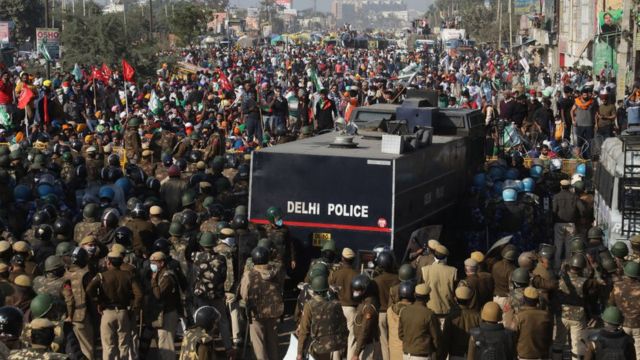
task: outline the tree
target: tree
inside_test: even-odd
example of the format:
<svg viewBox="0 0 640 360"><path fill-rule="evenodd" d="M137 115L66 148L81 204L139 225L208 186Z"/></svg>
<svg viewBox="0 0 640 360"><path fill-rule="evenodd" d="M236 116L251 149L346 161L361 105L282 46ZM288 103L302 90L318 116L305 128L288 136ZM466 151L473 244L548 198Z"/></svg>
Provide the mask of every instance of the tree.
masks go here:
<svg viewBox="0 0 640 360"><path fill-rule="evenodd" d="M209 9L213 10L215 12L221 12L225 11L229 4L229 0L207 0L206 2Z"/></svg>
<svg viewBox="0 0 640 360"><path fill-rule="evenodd" d="M208 12L204 6L194 3L180 2L175 7L174 14L170 21L170 29L171 33L177 36L183 44L188 44L194 42L198 35L205 33L206 29Z"/></svg>
<svg viewBox="0 0 640 360"><path fill-rule="evenodd" d="M16 43L21 44L30 38L35 39L35 28L45 25L44 16L44 9L43 2L38 0L0 0L0 20L13 21L15 24L15 29L13 37Z"/></svg>

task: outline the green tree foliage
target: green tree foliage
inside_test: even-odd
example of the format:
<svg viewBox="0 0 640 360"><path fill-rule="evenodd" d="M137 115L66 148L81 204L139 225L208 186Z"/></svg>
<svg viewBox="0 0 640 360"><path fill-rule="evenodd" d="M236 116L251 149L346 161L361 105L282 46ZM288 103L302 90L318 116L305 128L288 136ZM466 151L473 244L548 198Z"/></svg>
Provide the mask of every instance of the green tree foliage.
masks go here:
<svg viewBox="0 0 640 360"><path fill-rule="evenodd" d="M15 24L15 30L12 36L12 40L19 44L25 41L29 38L34 40L36 27L44 26L44 9L43 2L38 0L0 0L0 20L7 21L13 21Z"/></svg>
<svg viewBox="0 0 640 360"><path fill-rule="evenodd" d="M211 13L207 8L197 3L185 2L176 3L172 16L169 21L171 33L177 36L184 45L198 42L197 37L205 32L208 18Z"/></svg>

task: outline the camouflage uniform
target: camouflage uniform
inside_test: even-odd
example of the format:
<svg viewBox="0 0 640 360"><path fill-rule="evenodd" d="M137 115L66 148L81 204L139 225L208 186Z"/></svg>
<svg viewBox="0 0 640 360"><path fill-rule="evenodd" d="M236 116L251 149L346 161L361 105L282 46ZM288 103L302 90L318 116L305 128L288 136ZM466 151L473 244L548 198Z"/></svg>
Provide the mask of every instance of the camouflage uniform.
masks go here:
<svg viewBox="0 0 640 360"><path fill-rule="evenodd" d="M222 256L212 251L200 251L192 254L193 264L194 269L192 273L193 278L191 281L196 307L207 306L213 306L221 314L226 314L226 308L224 288L227 271L226 259ZM227 316L223 315L220 318L218 327L226 350L232 349L232 341L229 323Z"/></svg>
<svg viewBox="0 0 640 360"><path fill-rule="evenodd" d="M226 259L226 277L224 285L226 304L229 309L231 320L232 339L234 343L238 343L241 338L239 319L239 304L236 296L237 290L236 263L237 265L235 254L237 250L235 248L223 243L219 243L214 249L215 253L219 254Z"/></svg>
<svg viewBox="0 0 640 360"><path fill-rule="evenodd" d="M68 184L72 182L75 177L75 169L72 164L68 163L64 163L61 170L60 175L60 179L66 184Z"/></svg>
<svg viewBox="0 0 640 360"><path fill-rule="evenodd" d="M503 323L505 327L510 329L515 330L515 319L520 309L524 304L524 288L515 288L511 289L503 310Z"/></svg>
<svg viewBox="0 0 640 360"><path fill-rule="evenodd" d="M583 338L587 320L585 308L586 301L585 298L591 292L591 288L598 287L594 279L589 279L575 272L561 273L559 284L559 288L557 292L557 301L560 307L560 316L557 316L556 335L553 346L553 353L561 352L569 334L571 339L571 350L573 355L582 356L584 353L584 345Z"/></svg>
<svg viewBox="0 0 640 360"><path fill-rule="evenodd" d="M183 338L179 360L215 360L215 354L214 339L203 329L199 327L195 327L186 331Z"/></svg>
<svg viewBox="0 0 640 360"><path fill-rule="evenodd" d="M50 346L49 350L53 350L53 354L59 355L66 352L66 339L64 331L64 322L61 320L53 320L48 316L46 317L54 323L54 338ZM22 333L20 337L23 348L28 348L34 346L31 342L31 337L32 329L30 323L25 323ZM38 359L42 359L39 356Z"/></svg>
<svg viewBox="0 0 640 360"><path fill-rule="evenodd" d="M46 347L40 346L33 346L33 347L25 349L11 351L8 360L55 360L70 359L67 355L47 351Z"/></svg>
<svg viewBox="0 0 640 360"><path fill-rule="evenodd" d="M296 259L295 247L292 244L288 229L287 227L277 227L271 224L267 224L264 229L266 237L271 241L276 251L277 257L285 266L288 266L291 261Z"/></svg>
<svg viewBox="0 0 640 360"><path fill-rule="evenodd" d="M35 226L30 228L24 232L21 238L22 241L25 241L29 243L29 244L33 244L33 243L35 239L35 233L37 226Z"/></svg>
<svg viewBox="0 0 640 360"><path fill-rule="evenodd" d="M153 176L158 166L159 165L155 163L148 159L144 158L140 161L140 162L139 166L147 176Z"/></svg>
<svg viewBox="0 0 640 360"><path fill-rule="evenodd" d="M346 349L347 344L348 330L346 325L346 321L339 302L335 300L329 300L315 294L304 306L302 313L302 317L298 332L298 355L304 355L306 349L315 358L319 360L323 359L327 360L330 359L333 352L339 352ZM306 340L310 340L309 344Z"/></svg>
<svg viewBox="0 0 640 360"><path fill-rule="evenodd" d="M640 308L638 305L638 300L640 297L640 280L624 276L622 280L614 283L610 298L609 303L618 307L622 313L624 318L623 327L625 332L634 338L636 357L640 356Z"/></svg>
<svg viewBox="0 0 640 360"><path fill-rule="evenodd" d="M221 220L217 220L213 218L210 218L206 220L200 225L200 231L203 232L208 232L215 233L216 231L216 227L217 223Z"/></svg>

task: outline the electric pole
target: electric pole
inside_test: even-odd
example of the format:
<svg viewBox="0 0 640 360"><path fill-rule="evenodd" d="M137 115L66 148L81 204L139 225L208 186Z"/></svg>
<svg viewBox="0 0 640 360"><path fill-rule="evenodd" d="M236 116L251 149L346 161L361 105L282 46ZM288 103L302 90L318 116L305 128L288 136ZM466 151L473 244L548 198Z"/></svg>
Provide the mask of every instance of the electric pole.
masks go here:
<svg viewBox="0 0 640 360"><path fill-rule="evenodd" d="M151 0L149 0L149 39L150 41L153 37L153 1Z"/></svg>
<svg viewBox="0 0 640 360"><path fill-rule="evenodd" d="M45 28L49 28L49 0L45 0ZM44 59L48 61L46 61L46 75L48 80L50 77L51 72L50 65L50 61L46 59Z"/></svg>
<svg viewBox="0 0 640 360"><path fill-rule="evenodd" d="M512 13L512 1L514 0L507 0L509 1L508 5L509 21L509 37L510 53L514 52L513 51L513 35L512 30L513 32L512 26L513 28Z"/></svg>
<svg viewBox="0 0 640 360"><path fill-rule="evenodd" d="M502 0L498 0L497 7L497 17L499 30L498 39L498 49L499 51L502 47Z"/></svg>

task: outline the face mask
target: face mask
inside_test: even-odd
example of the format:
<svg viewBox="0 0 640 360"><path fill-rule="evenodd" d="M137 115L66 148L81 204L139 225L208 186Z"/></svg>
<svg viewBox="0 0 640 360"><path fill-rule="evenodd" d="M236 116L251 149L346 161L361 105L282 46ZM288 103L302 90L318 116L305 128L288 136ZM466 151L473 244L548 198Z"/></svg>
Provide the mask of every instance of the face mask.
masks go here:
<svg viewBox="0 0 640 360"><path fill-rule="evenodd" d="M283 220L281 219L279 219L275 221L275 225L279 227L283 226Z"/></svg>
<svg viewBox="0 0 640 360"><path fill-rule="evenodd" d="M89 255L93 255L95 254L97 249L96 246L86 246L85 249Z"/></svg>
<svg viewBox="0 0 640 360"><path fill-rule="evenodd" d="M158 272L158 265L156 264L152 264L154 263L150 264L150 267L151 271L155 273Z"/></svg>

